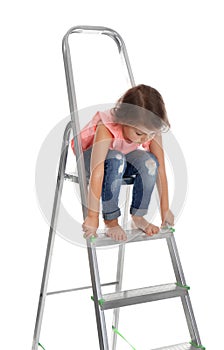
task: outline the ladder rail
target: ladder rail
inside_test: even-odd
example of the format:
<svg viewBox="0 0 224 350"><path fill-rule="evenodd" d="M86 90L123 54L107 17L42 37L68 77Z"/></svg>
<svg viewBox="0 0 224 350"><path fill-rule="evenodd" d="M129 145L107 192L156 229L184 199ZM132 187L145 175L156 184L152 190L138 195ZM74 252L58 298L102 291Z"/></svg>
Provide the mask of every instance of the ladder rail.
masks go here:
<svg viewBox="0 0 224 350"><path fill-rule="evenodd" d="M100 278L97 260L96 249L95 247L91 245L91 243L88 239L87 241L88 249L87 247L89 261L90 265L90 273L91 277L92 285L94 300L94 304L97 324L98 336L99 340L100 350L109 350L108 338L107 333L104 311L100 309L99 300L101 300L102 296Z"/></svg>
<svg viewBox="0 0 224 350"><path fill-rule="evenodd" d="M41 286L38 307L33 338L32 350L37 350L38 346L43 317L44 308L47 292L47 287L48 283L51 264L52 260L53 248L55 239L56 229L58 218L59 213L61 196L63 188L64 178L65 171L68 151L69 140L71 128L71 122L69 122L66 127L64 132L61 150L60 160L59 165L56 185L53 206L51 221L48 240L45 259L44 267Z"/></svg>
<svg viewBox="0 0 224 350"><path fill-rule="evenodd" d="M199 346L201 346L201 341L197 325L192 306L189 294L188 292L186 295L181 297L181 299L186 318L187 323L190 335L192 340ZM174 271L178 283L182 285L186 285L186 282L181 262L174 235L172 234L171 236L166 239Z"/></svg>
<svg viewBox="0 0 224 350"><path fill-rule="evenodd" d="M82 147L81 145L80 126L74 81L71 56L69 44L69 35L76 33L101 34L111 37L116 43L122 60L126 66L131 86L134 86L135 84L128 56L124 42L120 35L115 31L109 28L96 26L77 26L70 29L65 35L62 42L62 47L68 95L71 119L72 130L73 132L74 144L76 151L76 158L81 198L82 206L83 218L87 217L87 185ZM98 303L102 296L101 290L101 286L96 253L96 248L94 247L87 241L88 249L87 247L90 268L90 272L92 283L96 316L100 347L100 349L105 350L109 349L107 336L105 319L103 311L100 310Z"/></svg>
<svg viewBox="0 0 224 350"><path fill-rule="evenodd" d="M123 276L124 268L125 247L125 244L120 244L118 253L117 270L116 281L118 281L117 286L116 284L115 292L120 292L122 289ZM128 185L126 191L126 199L124 211L124 214L122 222L122 227L127 228L126 226L128 222L128 216L129 212L128 211L129 207L130 191L130 185ZM117 330L119 322L120 309L115 307L113 315L113 325ZM113 331L112 336L112 350L116 350L117 344L117 333Z"/></svg>
<svg viewBox="0 0 224 350"><path fill-rule="evenodd" d="M101 34L106 35L110 37L116 42L121 58L124 62L126 66L131 86L135 86L135 83L126 48L125 44L121 36L115 31L111 29L106 27L96 26L75 26L70 29L65 35L62 42L62 47L64 62L65 72L66 76L67 88L69 103L72 126L73 135L74 139L74 144L76 151L76 159L78 159L77 166L81 198L83 213L83 218L85 219L87 212L87 183L85 173L85 169L82 149L81 144L80 131L80 127L77 102L73 74L72 62L69 44L69 37L71 34L78 33Z"/></svg>
<svg viewBox="0 0 224 350"><path fill-rule="evenodd" d="M81 199L82 206L83 218L85 219L87 212L87 183L85 173L83 154L81 145L80 130L79 117L77 109L77 104L73 74L72 64L70 50L68 42L68 34L63 39L63 53L65 73L66 77L67 89L71 119L71 123L74 141L74 145L76 152L77 169L78 171L79 183Z"/></svg>

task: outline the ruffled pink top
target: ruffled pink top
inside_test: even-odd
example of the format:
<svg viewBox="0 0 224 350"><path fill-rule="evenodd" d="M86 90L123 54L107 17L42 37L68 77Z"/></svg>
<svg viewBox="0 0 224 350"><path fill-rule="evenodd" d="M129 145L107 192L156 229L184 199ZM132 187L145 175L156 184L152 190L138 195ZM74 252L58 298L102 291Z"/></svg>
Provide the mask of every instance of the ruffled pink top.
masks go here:
<svg viewBox="0 0 224 350"><path fill-rule="evenodd" d="M143 147L143 149L148 150L150 145L151 141L147 141L145 144L139 145L135 143L131 143L125 140L123 136L122 129L122 125L118 123L114 122L114 116L112 115L110 110L103 111L105 112L98 111L90 121L81 131L81 142L83 151L87 150L87 149L93 145L94 138L96 131L97 126L99 123L103 123L113 136L113 139L109 148L113 150L117 150L124 154L129 153L139 148ZM72 140L71 145L75 154L74 145L74 140Z"/></svg>

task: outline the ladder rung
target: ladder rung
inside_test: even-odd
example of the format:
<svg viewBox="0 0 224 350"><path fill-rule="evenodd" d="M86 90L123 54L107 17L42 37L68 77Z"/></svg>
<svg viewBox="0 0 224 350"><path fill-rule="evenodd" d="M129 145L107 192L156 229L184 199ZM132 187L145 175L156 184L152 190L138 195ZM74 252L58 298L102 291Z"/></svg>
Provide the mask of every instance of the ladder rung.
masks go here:
<svg viewBox="0 0 224 350"><path fill-rule="evenodd" d="M77 288L62 290L50 292L49 292L45 295L51 295L64 293L68 292L81 291L79 290L91 289L92 287L92 285L88 286L86 286ZM101 287L115 285L119 284L118 283L117 281L113 282L112 282L101 284Z"/></svg>
<svg viewBox="0 0 224 350"><path fill-rule="evenodd" d="M125 231L127 235L127 240L125 241L115 241L105 235L106 234L101 233L97 236L99 237L94 240L94 244L96 247L100 247L114 245L118 245L124 243L139 242L153 240L158 239L162 239L166 238L171 237L173 233L168 229L164 229L162 230L158 233L151 236L146 235L142 230L137 229L133 229L131 230L125 230Z"/></svg>
<svg viewBox="0 0 224 350"><path fill-rule="evenodd" d="M189 343L185 343L174 345L169 346L155 349L151 349L154 350L195 350L197 349L193 346L188 342Z"/></svg>
<svg viewBox="0 0 224 350"><path fill-rule="evenodd" d="M79 183L79 179L77 174L73 173L65 173L64 175L64 179L69 181L72 182ZM122 180L122 184L125 185L132 185L134 182L135 175L127 177L124 177Z"/></svg>
<svg viewBox="0 0 224 350"><path fill-rule="evenodd" d="M180 287L173 283L171 284L166 284L131 290L114 293L106 294L102 296L101 308L104 310L108 309L112 309L121 307L131 305L148 302L177 297L186 295L188 292L186 288Z"/></svg>

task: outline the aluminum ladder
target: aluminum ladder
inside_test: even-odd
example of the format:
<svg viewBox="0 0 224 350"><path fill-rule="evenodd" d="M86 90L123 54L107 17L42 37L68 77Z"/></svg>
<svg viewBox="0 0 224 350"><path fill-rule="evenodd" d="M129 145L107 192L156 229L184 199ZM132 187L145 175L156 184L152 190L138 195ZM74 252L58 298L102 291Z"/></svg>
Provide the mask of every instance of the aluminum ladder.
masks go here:
<svg viewBox="0 0 224 350"><path fill-rule="evenodd" d="M114 316L113 327L118 328L120 307L159 300L177 297L181 298L182 303L190 335L191 341L180 344L163 347L156 350L188 350L205 349L202 345L193 311L188 289L185 279L172 228L168 228L151 237L147 236L140 230L134 230L126 231L128 237L127 242L122 244L113 241L104 235L99 236L96 240L87 240L87 246L91 279L92 285L90 286L74 289L73 291L92 287L95 310L100 350L109 350L109 346L105 320L104 311L108 309L114 309ZM107 35L115 41L121 58L124 63L131 86L135 84L125 44L121 36L115 31L109 28L94 26L75 26L66 33L63 39L62 45L71 120L67 125L64 132L53 207L43 274L36 320L33 339L32 350L38 350L40 333L44 310L46 296L54 293L47 293L47 287L53 251L58 216L64 179L79 183L82 204L83 218L86 218L87 186L83 156L79 134L80 129L71 58L69 44L68 40L70 35L76 33ZM122 283L125 247L127 243L135 243L145 241L157 240L155 239L166 239L176 279L175 283L168 284L125 291L122 291ZM118 244L118 258L116 282L108 283L115 286L115 292L108 294L102 294L102 287L109 284L101 284L96 253L97 247L99 247ZM68 150L70 144L69 137L72 130L78 163L77 164L78 176L70 174L66 174L66 165ZM130 186L126 186L127 190L127 197L123 223L127 222L129 197L130 193ZM132 178L123 178L123 184L130 185L134 182ZM113 340L112 349L116 350L117 338L117 334L113 333Z"/></svg>

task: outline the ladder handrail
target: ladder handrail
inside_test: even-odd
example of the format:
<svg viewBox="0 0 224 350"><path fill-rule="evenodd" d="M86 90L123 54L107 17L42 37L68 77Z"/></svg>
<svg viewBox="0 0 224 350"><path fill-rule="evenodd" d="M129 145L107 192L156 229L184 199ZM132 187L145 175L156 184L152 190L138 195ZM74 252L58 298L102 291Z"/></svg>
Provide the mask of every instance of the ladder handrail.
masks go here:
<svg viewBox="0 0 224 350"><path fill-rule="evenodd" d="M68 43L68 39L71 34L76 33L91 34L106 35L110 37L116 42L118 48L119 54L120 52L123 56L128 72L131 85L132 86L136 85L135 84L134 78L131 67L127 51L124 40L123 39L119 33L109 27L97 26L78 25L73 27L68 30L63 39L63 51L65 51Z"/></svg>
<svg viewBox="0 0 224 350"><path fill-rule="evenodd" d="M77 167L79 180L81 200L82 204L83 218L85 219L87 212L87 183L85 174L85 170L82 147L81 148L80 128L78 111L73 73L71 57L69 43L69 36L74 33L97 34L101 34L106 35L112 38L116 43L121 57L126 65L127 71L131 86L135 85L134 79L129 60L125 44L120 34L110 28L98 26L77 26L70 28L64 37L62 43L62 47L64 62L66 78L69 103L71 119L71 122L74 140L74 145L76 152Z"/></svg>

